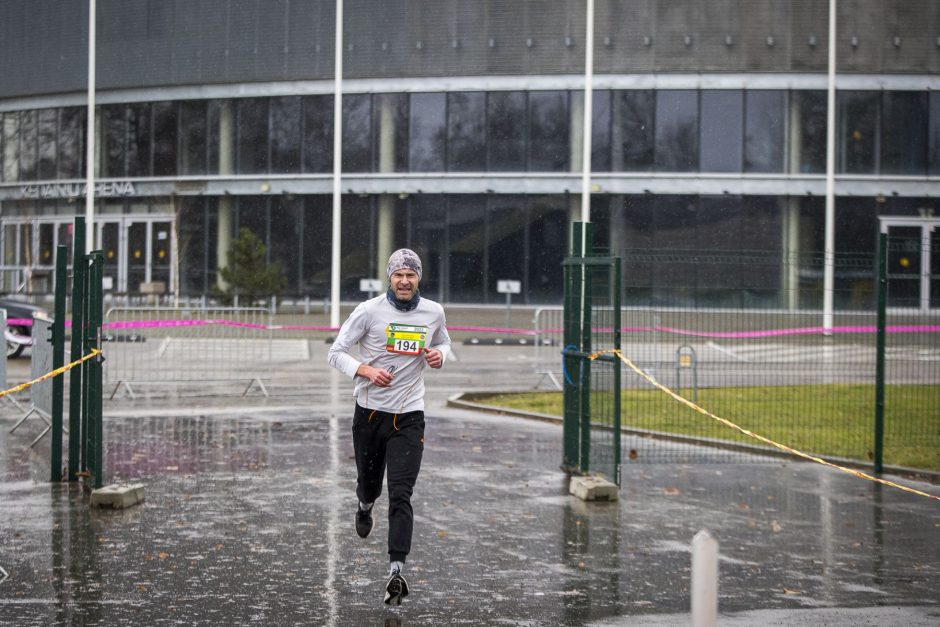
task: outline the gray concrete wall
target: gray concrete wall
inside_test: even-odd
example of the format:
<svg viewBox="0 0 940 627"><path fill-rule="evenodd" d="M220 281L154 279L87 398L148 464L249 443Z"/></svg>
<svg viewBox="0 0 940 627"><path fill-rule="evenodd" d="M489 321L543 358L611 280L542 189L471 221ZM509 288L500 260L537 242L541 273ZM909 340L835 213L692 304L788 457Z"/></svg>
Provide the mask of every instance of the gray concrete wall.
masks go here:
<svg viewBox="0 0 940 627"><path fill-rule="evenodd" d="M328 79L332 78L334 0L98 0L98 80L100 89ZM583 69L584 0L346 0L346 77L363 78L580 73ZM597 0L596 73L699 72L820 72L826 70L828 9L824 0ZM81 91L86 81L87 0L0 0L0 98ZM840 0L839 66L841 72L923 74L940 72L940 3L905 0Z"/></svg>

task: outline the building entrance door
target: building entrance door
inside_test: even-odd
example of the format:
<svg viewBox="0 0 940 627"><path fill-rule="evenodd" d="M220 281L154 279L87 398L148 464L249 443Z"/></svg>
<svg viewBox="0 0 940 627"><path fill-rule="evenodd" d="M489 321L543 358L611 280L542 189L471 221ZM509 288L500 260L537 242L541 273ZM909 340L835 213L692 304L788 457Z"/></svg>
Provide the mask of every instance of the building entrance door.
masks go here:
<svg viewBox="0 0 940 627"><path fill-rule="evenodd" d="M894 308L915 309L925 312L940 309L940 218L914 217L881 217L881 232L886 233L888 238L887 272L888 284L888 306Z"/></svg>
<svg viewBox="0 0 940 627"><path fill-rule="evenodd" d="M152 282L163 282L161 294L170 291L173 270L171 256L172 221L162 216L143 217L133 216L102 216L96 223L96 241L104 256L103 274L106 290L112 290L116 293L134 295L142 293L154 293Z"/></svg>
<svg viewBox="0 0 940 627"><path fill-rule="evenodd" d="M95 219L96 247L102 249L104 258L103 275L106 290L114 293L131 295L168 293L172 290L175 270L173 258L173 218L165 215L122 215L104 214ZM65 245L71 264L73 221L72 217L43 217L5 220L0 235L0 292L52 293L52 280L57 245Z"/></svg>

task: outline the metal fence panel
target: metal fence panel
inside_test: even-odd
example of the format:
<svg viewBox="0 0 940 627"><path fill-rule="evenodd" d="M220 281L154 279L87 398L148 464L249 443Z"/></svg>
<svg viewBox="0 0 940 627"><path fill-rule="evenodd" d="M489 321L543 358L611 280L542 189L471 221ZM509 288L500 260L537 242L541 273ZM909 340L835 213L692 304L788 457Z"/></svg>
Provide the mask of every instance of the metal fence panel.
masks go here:
<svg viewBox="0 0 940 627"><path fill-rule="evenodd" d="M0 389L7 390L7 360L5 356L0 364ZM0 329L6 329L7 314L5 309L0 308Z"/></svg>
<svg viewBox="0 0 940 627"><path fill-rule="evenodd" d="M533 319L534 333L534 373L539 376L534 388L542 386L546 381L554 385L555 389L562 390L562 379L563 318L564 312L561 307L536 309Z"/></svg>
<svg viewBox="0 0 940 627"><path fill-rule="evenodd" d="M31 349L31 378L34 379L53 371L53 346L51 341L53 320L40 316L34 316L33 321L32 333L33 343ZM32 408L46 418L50 418L52 414L52 378L29 387Z"/></svg>
<svg viewBox="0 0 940 627"><path fill-rule="evenodd" d="M924 229L920 232L902 228L888 230L886 257L886 311L884 416L883 460L885 465L897 465L900 449L905 449L910 460L904 464L940 470L940 229ZM916 416L926 416L926 420L917 420Z"/></svg>
<svg viewBox="0 0 940 627"><path fill-rule="evenodd" d="M113 386L112 397L124 386L133 397L135 384L160 383L178 384L215 381L247 381L248 389L255 384L267 395L259 374L263 366L284 353L275 353L271 312L262 308L133 308L117 307L107 311L103 332L105 340L105 383ZM283 340L306 350L306 344L293 340Z"/></svg>
<svg viewBox="0 0 940 627"><path fill-rule="evenodd" d="M624 310L624 354L659 381L712 413L768 438L803 451L867 464L874 456L877 351L876 254L843 255L835 261L835 310L831 329L825 329L820 303L822 267L820 254L767 254L738 256L667 251L633 251L627 256L633 270L623 288L633 301L644 295L660 305ZM885 418L885 465L940 469L940 354L940 298L933 300L931 266L919 256L932 253L917 236L910 242L895 238L889 245ZM737 445L762 448L767 446L684 406L656 390L640 377L624 369L624 426L640 435L625 444L626 458L638 461L695 462L754 460L752 452ZM686 287L688 277L695 273L721 276L727 266L744 264L777 268L784 289L768 290L742 281L729 286L719 294ZM708 303L740 301L740 307L713 308Z"/></svg>
<svg viewBox="0 0 940 627"><path fill-rule="evenodd" d="M865 462L871 457L875 394L876 312L836 313L832 335L822 333L820 311L694 309L626 307L622 309L623 354L658 381L711 412L767 437L798 432L798 440L787 436L783 444L796 445L811 453L836 449L838 457ZM769 458L754 455L767 445L739 434L715 420L688 409L660 392L631 370L622 369L623 427L629 435L624 441L625 457L635 462L683 463L756 461ZM895 309L888 316L886 431L886 463L892 466L891 440L920 440L924 456L936 467L940 453L936 444L940 423L940 313L926 314ZM556 309L541 309L535 315L536 336L543 341L535 348L535 373L541 376L536 387L552 374L552 381L564 378ZM835 417L842 420L841 435L830 434L824 424ZM902 409L920 406L920 423ZM774 394L763 399L753 390L772 389Z"/></svg>
<svg viewBox="0 0 940 627"><path fill-rule="evenodd" d="M41 316L33 317L32 333L33 343L31 349L31 379L35 379L53 370L52 320ZM52 379L47 380L30 386L30 408L10 430L11 434L32 416L36 415L45 423L45 427L29 446L34 446L51 430L52 404ZM4 367L4 381L6 363ZM14 401L15 406L20 406Z"/></svg>
<svg viewBox="0 0 940 627"><path fill-rule="evenodd" d="M630 311L624 335L624 354L656 380L714 414L757 433L811 453L837 449L841 458L866 459L871 446L871 430L874 402L874 314L837 315L837 333L827 336L819 332L820 313L803 312L716 311L651 309ZM653 389L643 378L630 371L624 373L624 426L646 436L632 441L628 457L637 461L689 462L753 461L751 452L735 447L735 443L758 448L765 446ZM845 416L840 435L829 431L823 426L836 415ZM725 443L723 447L698 447L697 442ZM870 386L870 395L857 386Z"/></svg>

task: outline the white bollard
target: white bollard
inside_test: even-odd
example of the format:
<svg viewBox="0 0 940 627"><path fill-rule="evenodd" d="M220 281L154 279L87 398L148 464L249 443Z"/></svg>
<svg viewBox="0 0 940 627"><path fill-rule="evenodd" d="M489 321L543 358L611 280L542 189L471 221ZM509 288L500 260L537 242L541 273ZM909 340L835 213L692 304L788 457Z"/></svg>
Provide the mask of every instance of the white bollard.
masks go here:
<svg viewBox="0 0 940 627"><path fill-rule="evenodd" d="M701 530L693 537L692 546L691 608L693 627L715 627L717 623L718 555L718 543L707 530Z"/></svg>

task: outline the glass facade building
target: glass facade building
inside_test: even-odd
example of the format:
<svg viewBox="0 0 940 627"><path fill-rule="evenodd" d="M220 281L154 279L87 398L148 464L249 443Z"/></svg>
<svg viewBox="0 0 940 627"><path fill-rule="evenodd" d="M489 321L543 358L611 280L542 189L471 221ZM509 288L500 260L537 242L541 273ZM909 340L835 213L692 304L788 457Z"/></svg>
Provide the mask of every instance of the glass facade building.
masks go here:
<svg viewBox="0 0 940 627"><path fill-rule="evenodd" d="M451 2L443 17L411 20L397 34L386 10L353 1L346 21L352 70L342 98L342 299L357 299L360 279L381 276L387 254L401 245L420 251L429 269L421 290L444 303L501 303L497 280L520 279L524 304L560 303L562 289L560 264L567 250L571 221L580 219L584 94L577 71L578 40L569 24L584 7L570 2L549 11L559 24L532 23L531 6ZM637 251L704 251L742 257L820 253L824 244L827 95L815 44L802 45L805 23L793 18L786 51L768 34L747 45L755 24L718 38L715 50L702 34L665 47L660 41L710 17L693 13L695 2L679 2L682 9L644 35L597 25L599 56L591 116L592 217L597 246L621 255ZM268 56L257 48L221 81L205 73L174 82L136 77L106 44L103 73L112 83L101 88L96 115L97 243L105 252L116 293L137 294L144 283L164 282L170 292L197 297L212 292L234 233L246 227L260 237L288 280L285 297L327 299L330 293L334 100L329 63L293 72L277 46L287 49L298 20L318 9L321 44L300 45L299 58L324 58L332 23L326 2L312 2L300 9L275 2L285 26L274 25ZM880 223L891 217L922 218L929 233L940 210L940 46L905 61L903 43L889 72L886 58L868 61L841 50L849 70L836 84L836 255L874 254ZM79 90L58 92L26 75L0 93L0 289L48 290L55 244L68 243L71 218L83 210L87 112ZM786 294L797 286L772 264L657 277L656 267L625 264L639 278L625 296L627 304L819 307L818 289L801 279L803 298L795 303ZM249 23L257 4L200 1L185 9L241 24ZM868 306L872 287L851 273L836 273L839 308ZM482 5L505 13L478 42L445 18L475 15ZM123 32L118 21L134 7L102 1L115 14L102 26L125 36L124 49L144 54L154 43L142 32ZM200 41L177 22L170 34L207 58L218 54L215 41ZM15 23L39 25L25 2L5 4ZM496 60L455 62L444 57L478 48ZM808 24L819 7L793 0L785 5ZM143 20L158 34L168 18L157 9L127 26ZM616 16L624 2L599 2L601 15ZM709 66L682 73L696 53ZM283 75L263 81L265 59ZM498 34L521 15L522 32ZM757 13L779 11L773 2L757 2ZM228 53L250 44L232 39L225 44ZM636 50L662 54L643 62ZM735 56L735 42L748 53Z"/></svg>

